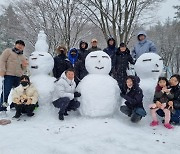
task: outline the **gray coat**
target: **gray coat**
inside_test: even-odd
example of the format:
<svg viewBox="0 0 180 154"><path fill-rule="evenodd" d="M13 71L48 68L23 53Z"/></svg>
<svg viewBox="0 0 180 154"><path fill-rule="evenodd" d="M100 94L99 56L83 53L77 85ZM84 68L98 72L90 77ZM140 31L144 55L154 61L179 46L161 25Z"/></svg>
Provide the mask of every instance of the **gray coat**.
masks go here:
<svg viewBox="0 0 180 154"><path fill-rule="evenodd" d="M155 45L152 41L146 39L146 38L142 41L140 41L137 43L132 51L132 57L136 59L136 60L144 53L152 52L153 53L157 53L157 51ZM138 33L137 37L138 39L138 36L142 34L146 37L147 36L145 32L142 31Z"/></svg>

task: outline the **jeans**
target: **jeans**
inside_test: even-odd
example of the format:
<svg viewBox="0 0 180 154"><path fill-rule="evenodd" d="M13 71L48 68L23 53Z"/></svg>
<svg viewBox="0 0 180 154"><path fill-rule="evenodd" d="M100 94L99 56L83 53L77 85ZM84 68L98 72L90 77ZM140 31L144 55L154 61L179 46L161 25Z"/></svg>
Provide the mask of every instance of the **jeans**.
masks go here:
<svg viewBox="0 0 180 154"><path fill-rule="evenodd" d="M20 77L15 76L5 75L4 77L3 86L5 87L2 87L1 99L0 104L0 109L2 108L1 105L5 102L7 102L9 94L12 88L14 88L18 86L20 81Z"/></svg>

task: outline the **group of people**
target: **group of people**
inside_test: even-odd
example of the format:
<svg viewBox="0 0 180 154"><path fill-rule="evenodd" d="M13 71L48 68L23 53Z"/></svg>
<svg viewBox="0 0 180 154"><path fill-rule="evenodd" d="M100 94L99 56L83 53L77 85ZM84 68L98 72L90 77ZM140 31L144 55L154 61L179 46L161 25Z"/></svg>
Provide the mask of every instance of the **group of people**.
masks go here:
<svg viewBox="0 0 180 154"><path fill-rule="evenodd" d="M112 63L112 67L110 75L117 80L121 93L120 95L125 99L125 103L120 107L120 111L129 116L132 122L137 122L147 115L143 105L143 92L139 85L140 80L138 76L128 76L127 71L129 63L134 64L139 57L144 53L151 52L157 53L155 45L152 41L147 40L145 32L140 32L137 36L138 42L132 51L127 48L126 44L122 42L117 49L115 39L111 38L107 39L107 46L103 51L107 53L111 57ZM79 45L79 49L73 48L68 51L65 46L59 46L56 51L57 55L54 58L54 63L53 74L56 79L56 87L52 104L57 108L59 108L59 119L64 121L64 116L68 116L68 111L75 110L80 106L80 102L77 101L77 97L81 97L81 94L75 91L77 85L88 73L85 66L85 60L87 55L91 52L101 50L98 46L97 39L92 39L91 43L92 47L88 49L88 43L82 40ZM15 107L16 111L15 118L19 118L22 113L26 113L30 117L34 115L33 111L38 105L38 94L37 90L30 81L28 76L23 74L28 64L26 57L23 54L25 43L21 40L17 40L13 49L7 49L2 53L0 63L0 75L3 79L3 83L0 106L0 111L6 111L8 97L11 89L13 88L12 97L13 102L10 106L10 108ZM150 108L153 120L150 125L155 126L159 124L156 115L156 113L161 116L165 116L164 125L167 128L173 128L169 122L180 123L180 89L179 85L180 79L179 75L174 75L170 78L170 82L164 77L159 78L159 79L154 98L154 104L150 104Z"/></svg>

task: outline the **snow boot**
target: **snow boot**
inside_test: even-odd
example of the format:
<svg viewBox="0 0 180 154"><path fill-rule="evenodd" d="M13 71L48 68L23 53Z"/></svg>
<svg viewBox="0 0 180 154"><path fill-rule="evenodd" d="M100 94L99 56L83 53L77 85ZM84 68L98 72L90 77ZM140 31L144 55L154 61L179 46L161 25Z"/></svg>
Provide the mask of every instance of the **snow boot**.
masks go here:
<svg viewBox="0 0 180 154"><path fill-rule="evenodd" d="M27 112L27 116L30 117L34 116L34 113L33 112L29 112L28 114Z"/></svg>
<svg viewBox="0 0 180 154"><path fill-rule="evenodd" d="M155 126L159 125L159 122L157 121L152 121L150 124L150 126L154 127Z"/></svg>
<svg viewBox="0 0 180 154"><path fill-rule="evenodd" d="M173 129L174 127L169 123L163 125L168 129Z"/></svg>
<svg viewBox="0 0 180 154"><path fill-rule="evenodd" d="M14 118L18 118L22 115L20 114L22 113L16 112L15 116L12 117Z"/></svg>
<svg viewBox="0 0 180 154"><path fill-rule="evenodd" d="M64 116L68 116L69 115L66 110L64 113Z"/></svg>
<svg viewBox="0 0 180 154"><path fill-rule="evenodd" d="M138 114L134 112L133 114L132 112L131 118L131 122L135 123L139 122L142 118L143 117Z"/></svg>
<svg viewBox="0 0 180 154"><path fill-rule="evenodd" d="M64 118L63 114L60 113L59 116L59 120L64 120Z"/></svg>

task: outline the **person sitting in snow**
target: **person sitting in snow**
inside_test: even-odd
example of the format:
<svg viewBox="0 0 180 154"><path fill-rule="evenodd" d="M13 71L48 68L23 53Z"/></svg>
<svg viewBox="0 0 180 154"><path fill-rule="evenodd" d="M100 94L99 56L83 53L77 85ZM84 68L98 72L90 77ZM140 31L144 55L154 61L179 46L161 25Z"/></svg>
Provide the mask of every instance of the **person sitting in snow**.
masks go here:
<svg viewBox="0 0 180 154"><path fill-rule="evenodd" d="M12 100L15 105L16 113L14 117L15 118L19 118L23 112L28 114L26 115L30 117L34 115L33 111L37 105L38 99L38 93L36 88L35 87L30 81L29 77L25 75L22 75L20 78L20 85L13 90L12 93Z"/></svg>
<svg viewBox="0 0 180 154"><path fill-rule="evenodd" d="M169 129L171 129L174 127L169 123L170 121L170 119L172 106L169 106L169 102L170 104L174 96L172 92L171 91L168 86L169 86L169 82L168 82L167 78L163 77L159 77L157 86L156 86L154 98L154 104L152 104L149 106L151 110L151 113L153 121L150 124L150 126L157 126L159 123L157 119L156 112L157 110L161 110L163 111L165 115L165 119L164 126Z"/></svg>
<svg viewBox="0 0 180 154"><path fill-rule="evenodd" d="M67 70L67 69L72 67L71 63L68 59L66 53L67 55L67 50L65 46L59 46L56 50L57 55L58 56L54 57L54 64L53 73L54 77L58 79L65 70Z"/></svg>
<svg viewBox="0 0 180 154"><path fill-rule="evenodd" d="M134 123L135 123L139 122L142 118L146 116L146 111L144 110L143 103L143 94L142 90L139 86L139 84L140 80L138 76L134 76L130 75L129 77L128 75L125 81L125 83L124 90L120 93L121 97L125 99L125 105L123 105L120 107L120 111L125 114L131 117L131 121Z"/></svg>
<svg viewBox="0 0 180 154"><path fill-rule="evenodd" d="M180 80L180 75L176 74L175 74L171 76L169 81L170 85L171 91L174 95L174 99L173 97L172 101L169 101L168 104L171 108L172 112L171 111L171 116L170 123L179 125L180 123L180 84L179 86ZM162 117L164 117L164 112L163 114L162 110L157 110L157 114Z"/></svg>
<svg viewBox="0 0 180 154"><path fill-rule="evenodd" d="M64 115L66 116L68 115L67 111L76 110L80 105L80 103L74 99L77 97L80 97L81 95L80 93L76 92L75 91L76 84L74 80L74 71L71 67L70 69L66 70L56 82L55 92L53 98L53 104L56 108L60 108L59 113L59 120L64 120Z"/></svg>
<svg viewBox="0 0 180 154"><path fill-rule="evenodd" d="M135 62L131 56L130 53L129 49L126 47L125 43L121 43L119 48L118 48L116 53L113 55L112 60L112 73L113 77L117 80L119 87L122 91L123 87L123 85L127 76L127 71L129 64L129 63L134 64L135 64Z"/></svg>

